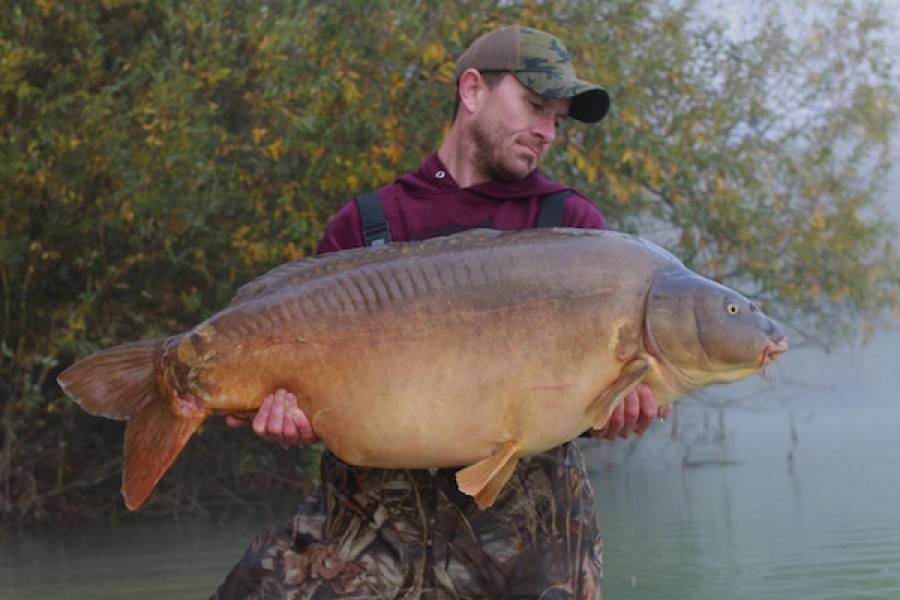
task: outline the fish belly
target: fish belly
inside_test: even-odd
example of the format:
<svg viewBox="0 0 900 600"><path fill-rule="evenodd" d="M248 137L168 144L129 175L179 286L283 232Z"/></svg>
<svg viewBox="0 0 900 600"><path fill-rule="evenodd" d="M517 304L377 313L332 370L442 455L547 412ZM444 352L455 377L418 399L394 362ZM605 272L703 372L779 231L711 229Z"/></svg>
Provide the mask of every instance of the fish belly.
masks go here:
<svg viewBox="0 0 900 600"><path fill-rule="evenodd" d="M409 468L449 467L470 464L492 454L500 444L513 440L521 442L524 455L539 453L575 437L591 426L585 409L617 377L622 362L609 354L603 331L563 318L557 308L539 303L484 311L470 309L418 318L411 312L369 318L365 327L306 329L301 336L282 329L277 339L270 337L262 347L240 353L207 374L221 389L219 404L228 413L250 396L259 400L279 387L293 391L323 442L346 462L362 466Z"/></svg>

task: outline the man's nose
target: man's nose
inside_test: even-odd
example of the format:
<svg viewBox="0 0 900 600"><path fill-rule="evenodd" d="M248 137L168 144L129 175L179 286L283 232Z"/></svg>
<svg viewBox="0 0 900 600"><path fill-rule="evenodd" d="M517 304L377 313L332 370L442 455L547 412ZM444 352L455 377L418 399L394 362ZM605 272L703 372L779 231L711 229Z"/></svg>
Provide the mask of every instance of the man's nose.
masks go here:
<svg viewBox="0 0 900 600"><path fill-rule="evenodd" d="M543 117L539 119L534 128L535 133L547 144L553 142L556 136L556 121L554 117L550 116L551 117Z"/></svg>

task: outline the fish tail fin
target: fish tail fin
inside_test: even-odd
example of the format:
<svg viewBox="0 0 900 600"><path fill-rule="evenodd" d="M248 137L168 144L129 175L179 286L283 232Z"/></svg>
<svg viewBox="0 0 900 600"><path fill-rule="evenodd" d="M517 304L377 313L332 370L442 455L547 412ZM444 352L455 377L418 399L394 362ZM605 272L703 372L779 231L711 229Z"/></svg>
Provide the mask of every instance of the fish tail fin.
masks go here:
<svg viewBox="0 0 900 600"><path fill-rule="evenodd" d="M125 433L122 493L127 507L131 510L136 510L148 497L156 485L178 456L189 439L207 416L199 413L186 416L178 415L164 402L160 400L149 403L129 420Z"/></svg>
<svg viewBox="0 0 900 600"><path fill-rule="evenodd" d="M517 455L522 449L521 443L517 441L511 441L503 444L494 454L471 465L457 472L456 476L458 488L463 492L474 497L477 505L482 509L489 507L494 503L503 487L512 475L519 460Z"/></svg>
<svg viewBox="0 0 900 600"><path fill-rule="evenodd" d="M87 412L97 416L128 421L125 432L122 494L129 509L134 510L143 503L207 415L195 406L184 405L181 415L173 410L160 387L156 376L157 358L167 340L155 339L120 345L91 354L66 369L57 380L62 389Z"/></svg>
<svg viewBox="0 0 900 600"><path fill-rule="evenodd" d="M57 381L64 392L90 414L124 421L135 414L159 395L158 384L155 376L156 358L166 339L155 339L124 344L96 352L76 362L60 374Z"/></svg>

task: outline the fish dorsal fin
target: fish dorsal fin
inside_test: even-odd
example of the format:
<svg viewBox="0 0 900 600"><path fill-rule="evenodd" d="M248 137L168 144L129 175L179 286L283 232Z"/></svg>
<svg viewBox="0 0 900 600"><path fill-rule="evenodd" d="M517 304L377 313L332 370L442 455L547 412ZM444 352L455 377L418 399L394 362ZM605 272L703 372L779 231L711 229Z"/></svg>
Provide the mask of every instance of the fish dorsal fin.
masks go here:
<svg viewBox="0 0 900 600"><path fill-rule="evenodd" d="M616 380L601 393L586 409L586 415L592 424L593 428L599 429L605 425L613 411L627 394L632 390L644 379L650 368L650 364L647 359L638 357L625 364Z"/></svg>
<svg viewBox="0 0 900 600"><path fill-rule="evenodd" d="M494 243L505 232L489 229L474 229L452 235L411 242L397 242L375 247L355 248L308 257L278 266L241 287L232 299L230 306L241 304L275 293L286 287L299 284L334 273L371 264L380 263L412 255L440 254L460 250L470 249Z"/></svg>
<svg viewBox="0 0 900 600"><path fill-rule="evenodd" d="M352 266L382 260L385 254L390 252L391 246L384 246L376 248L357 248L336 253L329 253L305 258L280 265L242 286L231 300L230 306L242 304L276 292L288 286L303 283Z"/></svg>
<svg viewBox="0 0 900 600"><path fill-rule="evenodd" d="M127 507L131 510L137 509L148 497L156 485L178 456L189 439L206 417L205 413L188 416L177 416L161 399L148 404L128 421L125 432L124 461L122 492Z"/></svg>
<svg viewBox="0 0 900 600"><path fill-rule="evenodd" d="M514 440L505 443L492 455L473 464L457 472L456 476L458 487L462 492L474 497L479 508L487 508L493 504L502 488L512 475L519 460L518 455L522 448L521 442Z"/></svg>

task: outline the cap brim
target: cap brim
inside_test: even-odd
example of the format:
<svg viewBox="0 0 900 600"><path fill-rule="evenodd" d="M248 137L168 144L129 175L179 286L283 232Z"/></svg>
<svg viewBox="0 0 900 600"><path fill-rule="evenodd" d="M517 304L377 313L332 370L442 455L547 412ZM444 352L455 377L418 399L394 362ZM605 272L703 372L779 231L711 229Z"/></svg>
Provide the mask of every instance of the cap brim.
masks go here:
<svg viewBox="0 0 900 600"><path fill-rule="evenodd" d="M587 123L594 123L603 119L609 111L610 105L610 97L605 89L597 87L592 88L573 97L569 109L569 116L574 119Z"/></svg>
<svg viewBox="0 0 900 600"><path fill-rule="evenodd" d="M556 77L548 78L545 72L520 70L513 72L514 76L524 85L532 91L544 97L561 99L566 98L572 98L568 114L571 118L588 123L592 123L602 120L606 115L610 107L610 97L606 90L595 84L575 78L564 79Z"/></svg>

